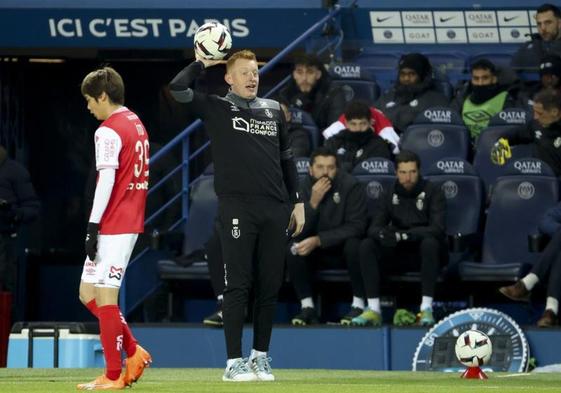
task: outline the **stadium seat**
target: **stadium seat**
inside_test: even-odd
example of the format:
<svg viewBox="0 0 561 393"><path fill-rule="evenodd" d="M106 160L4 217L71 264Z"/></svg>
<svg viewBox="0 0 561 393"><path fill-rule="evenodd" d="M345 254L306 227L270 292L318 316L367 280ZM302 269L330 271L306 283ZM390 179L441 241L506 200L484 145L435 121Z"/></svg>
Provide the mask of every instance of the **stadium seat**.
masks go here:
<svg viewBox="0 0 561 393"><path fill-rule="evenodd" d="M507 108L492 117L487 128L482 131L476 145L474 159L474 167L479 174L484 184L486 195L490 192L493 184L497 178L504 172L505 167L494 164L491 160L490 153L493 146L499 138L512 136L531 119L530 114L523 109L513 108ZM512 147L512 160L531 156L531 149L530 145L517 145Z"/></svg>
<svg viewBox="0 0 561 393"><path fill-rule="evenodd" d="M376 81L383 91L391 87L397 76L398 63L403 53L396 51L372 52L367 51L360 54L354 61L363 68L364 72L370 75L370 78L376 80Z"/></svg>
<svg viewBox="0 0 561 393"><path fill-rule="evenodd" d="M295 157L294 160L300 181L307 176L308 176L309 172L309 161L310 161L309 157Z"/></svg>
<svg viewBox="0 0 561 393"><path fill-rule="evenodd" d="M368 214L371 217L374 212L377 203L382 192L387 191L394 183L396 179L395 174L395 167L393 162L389 160L381 158L369 158L357 164L351 173L356 178L365 185L365 190L367 197Z"/></svg>
<svg viewBox="0 0 561 393"><path fill-rule="evenodd" d="M465 160L452 157L441 159L427 169L425 178L441 187L445 194L447 210L446 215L446 233L452 239L449 266L455 265L459 261L472 253L474 248L463 243L464 239L475 246L474 238L480 231L483 201L483 187L480 179L471 165Z"/></svg>
<svg viewBox="0 0 561 393"><path fill-rule="evenodd" d="M422 52L429 60L433 68L433 71L437 79L444 77L454 83L461 79L465 78L466 67L468 55L466 53L459 51L452 51L448 52Z"/></svg>
<svg viewBox="0 0 561 393"><path fill-rule="evenodd" d="M359 99L367 102L368 104L373 105L380 95L380 88L375 81L370 80L348 79L338 79L336 80L332 80L332 85L333 87L337 86L342 88L345 94L346 101L349 102L354 99Z"/></svg>
<svg viewBox="0 0 561 393"><path fill-rule="evenodd" d="M291 121L293 124L297 124L301 126L308 131L312 145L312 149L315 149L319 144L319 134L320 132L311 115L308 113L298 108L291 107L289 108L291 115Z"/></svg>
<svg viewBox="0 0 561 393"><path fill-rule="evenodd" d="M538 159L526 159L510 163L502 176L498 178L492 192L484 233L481 263L469 261L460 263L459 270L462 281L515 281L525 272L526 268L532 265L537 258L537 254L528 251L528 235L538 233L538 223L545 212L556 204L559 198L559 182L549 167Z"/></svg>
<svg viewBox="0 0 561 393"><path fill-rule="evenodd" d="M420 114L413 124L408 127L401 138L401 145L402 149L411 150L418 154L421 160L421 171L422 173L434 163L440 159L447 157L456 157L462 159L467 159L469 150L469 133L462 121L459 114L448 108L440 107L430 108Z"/></svg>
<svg viewBox="0 0 561 393"><path fill-rule="evenodd" d="M454 89L451 83L446 79L434 79L434 88L435 90L440 92L445 95L448 99L449 100L451 100L454 92Z"/></svg>

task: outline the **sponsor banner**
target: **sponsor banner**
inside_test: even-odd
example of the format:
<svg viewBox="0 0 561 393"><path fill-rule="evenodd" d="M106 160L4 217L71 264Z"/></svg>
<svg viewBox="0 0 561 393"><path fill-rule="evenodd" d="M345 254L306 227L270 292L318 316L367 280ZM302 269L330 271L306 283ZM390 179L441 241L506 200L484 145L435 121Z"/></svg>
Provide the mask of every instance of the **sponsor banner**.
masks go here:
<svg viewBox="0 0 561 393"><path fill-rule="evenodd" d="M455 44L453 43L463 44L467 43L467 34L465 28L437 28L436 33L437 43Z"/></svg>
<svg viewBox="0 0 561 393"><path fill-rule="evenodd" d="M529 40L525 35L530 34L530 29L527 27L519 27L505 28L503 27L499 29L500 31L501 42L506 43L523 43Z"/></svg>
<svg viewBox="0 0 561 393"><path fill-rule="evenodd" d="M436 27L461 27L465 26L464 16L463 12L459 11L434 11L434 22Z"/></svg>
<svg viewBox="0 0 561 393"><path fill-rule="evenodd" d="M400 14L398 11L389 12L381 11L371 11L370 14L371 25L373 28L382 27L400 27L402 26Z"/></svg>
<svg viewBox="0 0 561 393"><path fill-rule="evenodd" d="M497 28L468 28L468 41L471 43L499 43L499 33Z"/></svg>
<svg viewBox="0 0 561 393"><path fill-rule="evenodd" d="M433 27L433 20L431 11L403 11L401 14L404 27Z"/></svg>
<svg viewBox="0 0 561 393"><path fill-rule="evenodd" d="M467 26L477 27L481 27L496 26L497 24L496 18L495 11L465 11L465 15Z"/></svg>
<svg viewBox="0 0 561 393"><path fill-rule="evenodd" d="M522 10L516 11L497 11L497 15L498 21L499 26L527 26L530 24L527 11Z"/></svg>
<svg viewBox="0 0 561 393"><path fill-rule="evenodd" d="M404 29L405 42L408 43L420 44L421 43L435 43L435 34L434 29L430 28L415 28L417 29L409 28Z"/></svg>
<svg viewBox="0 0 561 393"><path fill-rule="evenodd" d="M397 28L386 28L388 29L372 28L373 35L373 39L374 43L385 44L400 44L404 43L403 29Z"/></svg>

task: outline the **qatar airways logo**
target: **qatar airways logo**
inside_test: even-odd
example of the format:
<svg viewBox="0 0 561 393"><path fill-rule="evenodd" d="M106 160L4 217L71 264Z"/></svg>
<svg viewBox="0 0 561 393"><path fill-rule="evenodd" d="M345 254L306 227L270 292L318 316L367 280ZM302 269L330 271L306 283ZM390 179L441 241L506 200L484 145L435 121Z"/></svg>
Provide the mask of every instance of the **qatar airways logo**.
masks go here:
<svg viewBox="0 0 561 393"><path fill-rule="evenodd" d="M245 119L241 117L232 118L232 125L233 129L246 132L251 134L269 136L277 136L278 129L276 121L270 120L264 121L251 118L249 122Z"/></svg>

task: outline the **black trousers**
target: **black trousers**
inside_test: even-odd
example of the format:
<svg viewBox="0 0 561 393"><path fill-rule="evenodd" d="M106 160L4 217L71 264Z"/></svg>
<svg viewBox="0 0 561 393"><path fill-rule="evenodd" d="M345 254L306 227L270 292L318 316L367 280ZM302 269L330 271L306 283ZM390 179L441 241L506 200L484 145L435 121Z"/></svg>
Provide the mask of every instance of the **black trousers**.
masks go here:
<svg viewBox="0 0 561 393"><path fill-rule="evenodd" d="M314 271L324 269L347 267L351 280L353 296L364 298L364 291L358 255L358 249L360 244L360 240L355 238L347 239L344 244L333 247L316 249L307 256L293 255L290 250L291 242L287 248L286 254L289 276L299 300L303 299L307 297L312 297L313 293L312 284Z"/></svg>
<svg viewBox="0 0 561 393"><path fill-rule="evenodd" d="M225 285L223 307L224 326L228 359L242 357L241 345L243 325L251 287L253 286L255 297L253 306L254 324L253 348L259 351L268 351L277 297L284 276L284 253L287 242L287 227L292 206L271 199L259 198L229 198L221 197L219 201L220 238L225 271L224 279Z"/></svg>
<svg viewBox="0 0 561 393"><path fill-rule="evenodd" d="M205 245L205 252L207 256L211 285L214 293L216 297L223 294L224 290L224 265L222 253L222 247L220 239L220 224L218 220L215 223L215 227L211 236Z"/></svg>
<svg viewBox="0 0 561 393"><path fill-rule="evenodd" d="M547 297L553 297L556 299L561 300L561 231L557 231L554 235L539 259L534 265L531 272L537 275L541 282L545 282L548 278L547 291Z"/></svg>
<svg viewBox="0 0 561 393"><path fill-rule="evenodd" d="M16 238L12 237L8 234L0 234L0 291L6 291L15 293L17 274Z"/></svg>
<svg viewBox="0 0 561 393"><path fill-rule="evenodd" d="M402 273L412 271L421 271L421 287L422 295L434 297L436 283L441 265L444 261L447 254L446 245L434 237L428 236L419 241L403 242L398 243L396 247L383 247L377 240L369 238L362 240L359 249L359 256L366 298L375 298L380 296L380 281L381 273Z"/></svg>

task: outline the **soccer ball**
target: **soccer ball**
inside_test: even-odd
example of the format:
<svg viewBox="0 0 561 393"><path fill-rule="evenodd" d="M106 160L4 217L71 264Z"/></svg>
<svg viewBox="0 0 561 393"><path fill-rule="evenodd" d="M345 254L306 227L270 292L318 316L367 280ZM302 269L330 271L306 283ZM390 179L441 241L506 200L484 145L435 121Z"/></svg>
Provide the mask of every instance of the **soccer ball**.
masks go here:
<svg viewBox="0 0 561 393"><path fill-rule="evenodd" d="M456 341L455 350L456 355L459 362L468 367L477 367L486 364L490 361L492 353L492 344L490 338L483 332L476 330L468 330L461 334Z"/></svg>
<svg viewBox="0 0 561 393"><path fill-rule="evenodd" d="M205 59L212 60L219 60L226 56L232 45L232 41L230 33L227 27L217 22L208 22L199 27L194 36L194 46L198 55Z"/></svg>

